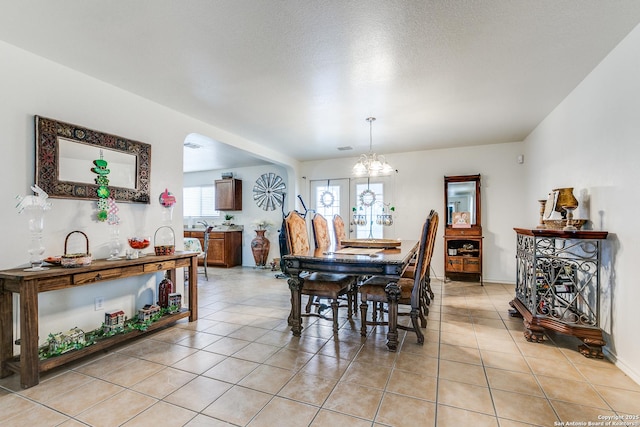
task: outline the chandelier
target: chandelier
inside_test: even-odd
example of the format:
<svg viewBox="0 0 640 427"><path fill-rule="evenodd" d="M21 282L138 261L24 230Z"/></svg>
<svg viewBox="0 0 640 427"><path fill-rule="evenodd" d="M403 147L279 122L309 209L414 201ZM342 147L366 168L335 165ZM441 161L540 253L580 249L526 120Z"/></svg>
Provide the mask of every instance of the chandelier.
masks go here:
<svg viewBox="0 0 640 427"><path fill-rule="evenodd" d="M370 126L370 142L369 153L368 155L362 154L356 164L354 165L353 170L354 175L359 176L374 176L390 174L394 170L386 161L383 155L378 155L372 151L372 123L376 120L375 117L369 117L365 120L368 121Z"/></svg>

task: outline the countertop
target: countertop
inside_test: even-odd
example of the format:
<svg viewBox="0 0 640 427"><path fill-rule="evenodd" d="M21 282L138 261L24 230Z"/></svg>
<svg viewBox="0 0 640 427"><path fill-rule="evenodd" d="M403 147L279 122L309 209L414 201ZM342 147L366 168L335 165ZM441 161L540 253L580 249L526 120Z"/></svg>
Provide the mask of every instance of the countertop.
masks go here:
<svg viewBox="0 0 640 427"><path fill-rule="evenodd" d="M214 232L224 232L243 231L244 226L240 225L228 225L230 226L222 225L214 225L211 231ZM184 232L204 232L206 228L202 227L189 228L184 227Z"/></svg>

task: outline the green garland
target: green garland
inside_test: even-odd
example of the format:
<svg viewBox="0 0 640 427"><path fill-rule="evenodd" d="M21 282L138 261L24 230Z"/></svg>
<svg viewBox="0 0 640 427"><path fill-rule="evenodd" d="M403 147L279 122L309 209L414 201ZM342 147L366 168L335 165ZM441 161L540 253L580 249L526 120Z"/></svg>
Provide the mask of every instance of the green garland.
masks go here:
<svg viewBox="0 0 640 427"><path fill-rule="evenodd" d="M129 333L135 331L146 331L150 325L157 321L164 316L168 314L172 314L180 311L180 307L175 305L165 308L161 308L158 312L154 314L147 321L141 321L136 318L125 321L124 327L114 329L107 332L104 331L104 323L101 324L100 328L87 332L84 337L85 343L68 343L60 345L55 351L50 351L49 347L49 342L56 339L53 334L49 333L47 343L39 348L39 360L45 360L73 350L78 350L92 345L99 341L116 335Z"/></svg>

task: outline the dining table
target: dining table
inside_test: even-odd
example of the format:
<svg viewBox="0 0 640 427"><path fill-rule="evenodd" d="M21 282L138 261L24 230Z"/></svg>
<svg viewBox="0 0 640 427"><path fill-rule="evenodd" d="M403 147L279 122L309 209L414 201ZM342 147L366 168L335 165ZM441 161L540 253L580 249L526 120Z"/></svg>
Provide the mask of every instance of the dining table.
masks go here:
<svg viewBox="0 0 640 427"><path fill-rule="evenodd" d="M285 271L288 275L288 283L291 294L291 312L290 319L291 329L294 336L300 336L302 329L302 312L301 292L306 274L314 272L346 275L362 277L377 276L387 277L391 279L385 286L385 293L387 294L389 319L386 345L390 351L396 351L398 346L397 318L398 302L400 295L400 290L395 279L399 279L418 250L418 240L388 240L393 244L385 245L385 239L354 239L349 241L348 245L336 246L326 249L311 249L308 254L300 255L287 254L282 256Z"/></svg>

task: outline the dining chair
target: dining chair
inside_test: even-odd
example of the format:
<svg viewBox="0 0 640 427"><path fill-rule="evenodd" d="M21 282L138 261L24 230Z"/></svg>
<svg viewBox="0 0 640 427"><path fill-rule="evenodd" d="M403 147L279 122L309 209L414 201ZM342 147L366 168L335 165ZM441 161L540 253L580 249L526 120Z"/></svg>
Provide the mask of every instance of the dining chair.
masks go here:
<svg viewBox="0 0 640 427"><path fill-rule="evenodd" d="M199 239L195 238L184 238L184 251L194 251L199 253L197 258L203 260L203 267L206 280L208 281L208 252L210 236L209 235L213 227L210 226L205 229L202 245Z"/></svg>
<svg viewBox="0 0 640 427"><path fill-rule="evenodd" d="M314 217L312 219L312 228L314 236L315 247L320 249L327 250L331 245L331 240L329 234L328 224L325 217L319 213L315 213Z"/></svg>
<svg viewBox="0 0 640 427"><path fill-rule="evenodd" d="M421 319L422 327L426 328L426 317L429 312L429 306L434 297L434 294L431 288L431 281L430 276L431 268L430 264L426 266L426 270L421 288ZM402 275L403 278L414 279L416 273L417 257L417 252L416 256L411 260L409 265L405 270ZM432 246L426 250L433 252L433 247L435 244L435 239L428 243Z"/></svg>
<svg viewBox="0 0 640 427"><path fill-rule="evenodd" d="M312 300L317 297L321 299L329 299L332 312L332 318L330 319L322 315L320 306L317 313L312 313L308 304L306 312L301 316L317 316L328 320L332 320L334 333L338 332L338 311L339 305L338 298L343 295L347 295L348 318L352 319L352 301L354 290L354 278L350 276L339 274L333 274L314 272L310 273L300 273L300 278L302 282L301 291L301 295L306 295ZM287 243L289 254L298 255L305 255L309 254L310 248L309 239L306 222L302 215L295 211L291 211L285 219Z"/></svg>
<svg viewBox="0 0 640 427"><path fill-rule="evenodd" d="M340 246L343 240L347 239L345 225L344 221L340 215L336 214L332 218L333 223L334 233L336 245Z"/></svg>
<svg viewBox="0 0 640 427"><path fill-rule="evenodd" d="M426 327L426 319L422 312L422 290L427 269L430 264L438 225L438 214L432 209L423 226L420 240L415 274L413 279L408 278L392 279L380 276L374 276L366 280L358 289L361 299L361 336L367 336L367 325L377 325L386 324L390 322L378 321L367 321L368 302L374 302L374 308L377 303L388 303L388 298L385 288L395 280L400 291L398 298L398 305L410 305L410 313L389 312L389 316L409 315L411 319L411 326L397 324L397 318L393 319L398 328L415 332L418 344L423 344L425 338L420 327ZM424 321L419 325L418 320Z"/></svg>

